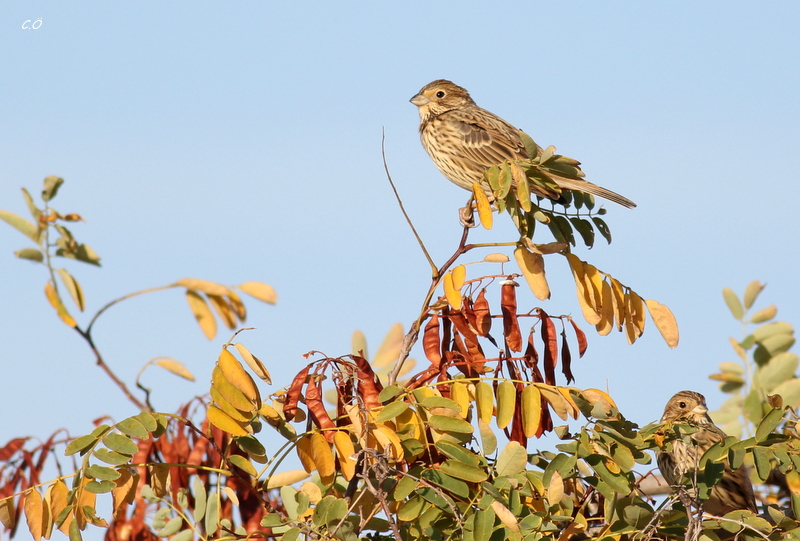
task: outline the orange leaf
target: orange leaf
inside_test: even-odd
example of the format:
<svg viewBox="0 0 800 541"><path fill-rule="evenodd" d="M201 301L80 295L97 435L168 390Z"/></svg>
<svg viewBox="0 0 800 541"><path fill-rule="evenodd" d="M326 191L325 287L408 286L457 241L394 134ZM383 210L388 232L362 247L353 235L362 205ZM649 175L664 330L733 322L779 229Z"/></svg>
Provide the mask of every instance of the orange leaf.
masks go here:
<svg viewBox="0 0 800 541"><path fill-rule="evenodd" d="M431 317L430 321L426 324L423 336L423 347L426 356L433 366L438 368L441 363L441 347L439 329L439 316L435 312Z"/></svg>
<svg viewBox="0 0 800 541"><path fill-rule="evenodd" d="M504 332L505 342L512 351L519 352L522 350L522 340L516 312L517 308L515 284L511 281L507 281L502 285L501 294L501 308L503 316Z"/></svg>

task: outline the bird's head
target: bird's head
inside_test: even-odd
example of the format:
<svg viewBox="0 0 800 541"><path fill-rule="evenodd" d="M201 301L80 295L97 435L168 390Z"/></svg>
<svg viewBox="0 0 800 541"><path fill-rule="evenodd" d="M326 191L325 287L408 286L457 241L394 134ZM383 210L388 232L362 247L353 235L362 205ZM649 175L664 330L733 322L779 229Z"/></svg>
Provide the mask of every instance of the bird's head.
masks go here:
<svg viewBox="0 0 800 541"><path fill-rule="evenodd" d="M708 410L704 396L698 393L690 391L681 391L672 397L666 405L661 421L685 422L702 425L711 423L709 416L707 414Z"/></svg>
<svg viewBox="0 0 800 541"><path fill-rule="evenodd" d="M475 105L467 90L447 80L436 80L423 87L410 101L419 108L421 120L423 121L451 110L468 105Z"/></svg>

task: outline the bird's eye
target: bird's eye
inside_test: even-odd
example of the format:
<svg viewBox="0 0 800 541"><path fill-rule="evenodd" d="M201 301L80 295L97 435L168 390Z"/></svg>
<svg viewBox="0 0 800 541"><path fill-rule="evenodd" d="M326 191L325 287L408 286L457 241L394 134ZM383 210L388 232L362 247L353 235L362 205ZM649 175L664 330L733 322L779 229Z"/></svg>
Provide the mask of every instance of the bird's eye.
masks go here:
<svg viewBox="0 0 800 541"><path fill-rule="evenodd" d="M679 406L681 409L685 409L686 407L686 403L682 401L680 403L679 401Z"/></svg>
<svg viewBox="0 0 800 541"><path fill-rule="evenodd" d="M436 93L436 97L441 99L442 98L445 96L445 92L443 91L439 91Z"/></svg>

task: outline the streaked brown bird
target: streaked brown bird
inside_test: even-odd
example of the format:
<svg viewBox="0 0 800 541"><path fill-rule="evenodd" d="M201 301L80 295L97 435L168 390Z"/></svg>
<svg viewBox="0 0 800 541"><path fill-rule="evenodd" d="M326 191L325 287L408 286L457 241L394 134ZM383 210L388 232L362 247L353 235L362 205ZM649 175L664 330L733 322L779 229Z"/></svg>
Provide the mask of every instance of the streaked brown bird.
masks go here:
<svg viewBox="0 0 800 541"><path fill-rule="evenodd" d="M688 445L679 439L671 442L672 450L667 452L659 452L657 458L659 468L665 480L672 486L681 485L688 480L683 476L687 474L689 478L697 469L700 458L712 445L724 439L727 435L714 424L709 416L704 395L691 391L681 391L672 397L666 406L661 422L680 422L695 426L699 429L689 436L695 445ZM703 511L720 517L730 511L742 509L757 512L753 489L745 465L733 471L726 460L724 465L725 469L721 479L712 489L709 497L703 504Z"/></svg>
<svg viewBox="0 0 800 541"><path fill-rule="evenodd" d="M521 139L519 130L501 118L475 104L467 90L447 80L436 80L423 87L410 101L420 109L420 135L423 146L437 167L450 181L467 190L471 190L474 183L481 182L485 190L490 191L488 183L482 181L485 171L492 166L510 160L524 160L530 158ZM607 199L629 208L636 206L634 202L616 193L586 181L554 175L550 175L560 188L585 192ZM552 198L552 194L540 191L533 185L532 192L539 196Z"/></svg>

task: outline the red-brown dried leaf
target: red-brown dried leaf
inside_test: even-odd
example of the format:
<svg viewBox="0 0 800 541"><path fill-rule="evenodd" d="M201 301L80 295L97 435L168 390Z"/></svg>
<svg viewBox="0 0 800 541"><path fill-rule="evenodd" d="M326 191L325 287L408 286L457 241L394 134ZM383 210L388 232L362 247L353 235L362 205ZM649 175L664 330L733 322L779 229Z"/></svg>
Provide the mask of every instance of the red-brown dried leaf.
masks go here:
<svg viewBox="0 0 800 541"><path fill-rule="evenodd" d="M543 361L545 377L545 383L552 385L556 385L555 374L555 368L558 357L558 339L556 333L555 325L550 317L544 311L540 309L539 314L542 323L541 328L541 333L545 348Z"/></svg>
<svg viewBox="0 0 800 541"><path fill-rule="evenodd" d="M538 365L539 358L537 350L535 349L534 340L534 333L532 329L529 336L524 358L526 365L531 369L534 382L544 382L544 379Z"/></svg>
<svg viewBox="0 0 800 541"><path fill-rule="evenodd" d="M470 340L477 343L477 336L474 330L470 325L463 311L457 311L449 310L447 316L452 323L456 331L462 334L466 340Z"/></svg>
<svg viewBox="0 0 800 541"><path fill-rule="evenodd" d="M561 356L562 372L566 379L568 384L574 382L574 377L571 371L571 355L568 344L566 332L562 330L561 337L562 335L561 348Z"/></svg>
<svg viewBox="0 0 800 541"><path fill-rule="evenodd" d="M453 351L450 352L450 362L456 364L456 368L468 377L475 377L478 375L473 364L473 360L471 355L461 336L458 332L454 332L453 337Z"/></svg>
<svg viewBox="0 0 800 541"><path fill-rule="evenodd" d="M503 284L501 291L501 308L503 316L504 336L506 344L512 351L520 352L522 348L522 340L517 315L517 307L515 286L511 284Z"/></svg>
<svg viewBox="0 0 800 541"><path fill-rule="evenodd" d="M357 392L368 409L372 409L381 406L378 396L383 389L382 385L375 374L371 366L367 360L360 356L352 356L357 366L357 376L359 380Z"/></svg>
<svg viewBox="0 0 800 541"><path fill-rule="evenodd" d="M298 410L298 404L302 394L302 388L305 383L311 366L309 364L295 376L287 392L283 410L284 415L287 421L293 421Z"/></svg>
<svg viewBox="0 0 800 541"><path fill-rule="evenodd" d="M485 296L486 288L483 288L474 303L473 307L476 319L475 324L475 328L478 334L485 337L490 333L492 320L489 304Z"/></svg>
<svg viewBox="0 0 800 541"><path fill-rule="evenodd" d="M322 400L322 395L318 380L313 377L309 379L306 389L306 405L308 409L310 418L314 424L323 430L323 434L329 442L333 443L334 430L325 430L335 428L335 424L330 417Z"/></svg>
<svg viewBox="0 0 800 541"><path fill-rule="evenodd" d="M441 352L439 317L435 312L431 317L430 321L426 324L423 336L423 347L426 356L433 366L440 367L442 357Z"/></svg>
<svg viewBox="0 0 800 541"><path fill-rule="evenodd" d="M448 316L450 311L447 305L443 310L440 324L441 326L441 356L444 360L448 359L446 353L448 352L451 345L452 325Z"/></svg>
<svg viewBox="0 0 800 541"><path fill-rule="evenodd" d="M575 333L579 348L579 358L582 358L586 351L588 346L588 342L585 334L578 326L570 316L569 320L575 332Z"/></svg>
<svg viewBox="0 0 800 541"><path fill-rule="evenodd" d="M506 436L512 441L516 441L525 448L527 444L527 438L524 433L522 414L522 407L516 407L514 413L511 425L511 431L509 435L507 428L506 431ZM522 383L517 383L517 398L516 400L517 404L521 404L522 387Z"/></svg>
<svg viewBox="0 0 800 541"><path fill-rule="evenodd" d="M337 382L337 415L336 424L340 427L352 424L348 415L346 407L348 404L352 403L353 395L353 384L351 378L343 378Z"/></svg>
<svg viewBox="0 0 800 541"><path fill-rule="evenodd" d="M411 390L427 385L431 381L441 372L433 367L429 367L429 368L419 373L411 378L407 385L407 389Z"/></svg>
<svg viewBox="0 0 800 541"><path fill-rule="evenodd" d="M553 422L549 407L546 400L543 395L541 398L541 417L539 427L537 430L536 435L537 438L541 437L543 433L552 431L553 426Z"/></svg>
<svg viewBox="0 0 800 541"><path fill-rule="evenodd" d="M23 447L26 442L28 438L18 438L10 440L3 448L0 448L0 462L5 462L9 460L17 451Z"/></svg>

